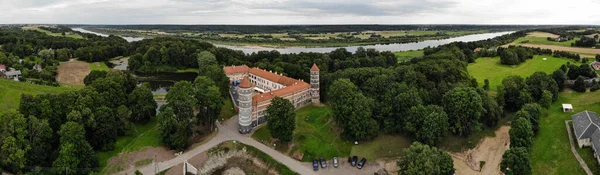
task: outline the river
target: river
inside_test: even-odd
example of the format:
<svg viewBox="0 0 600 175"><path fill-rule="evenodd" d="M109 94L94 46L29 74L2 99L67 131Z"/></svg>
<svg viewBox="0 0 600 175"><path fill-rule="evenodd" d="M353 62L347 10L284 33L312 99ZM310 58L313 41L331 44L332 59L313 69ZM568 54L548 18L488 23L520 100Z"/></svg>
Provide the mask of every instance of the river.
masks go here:
<svg viewBox="0 0 600 175"><path fill-rule="evenodd" d="M460 41L465 42L476 41L488 39L507 34L513 33L515 31L507 31L505 32L499 32L478 34L468 35L457 37L445 39L435 40L427 40L419 42L406 43L388 44L380 44L360 46L334 47L318 47L312 48L300 47L278 48L271 48L256 46L236 46L230 45L214 44L215 46L229 48L235 50L240 50L247 54L264 50L276 50L283 54L293 53L308 52L316 52L323 53L330 52L336 49L340 48L344 48L351 52L355 52L358 47L369 48L373 48L380 51L389 51L396 52L412 50L417 50L422 49L428 47L435 47L441 45L447 44ZM73 30L85 33L89 33L98 35L106 37L108 35L87 30L80 28L73 28ZM122 37L130 42L137 41L144 39L145 38L129 37Z"/></svg>

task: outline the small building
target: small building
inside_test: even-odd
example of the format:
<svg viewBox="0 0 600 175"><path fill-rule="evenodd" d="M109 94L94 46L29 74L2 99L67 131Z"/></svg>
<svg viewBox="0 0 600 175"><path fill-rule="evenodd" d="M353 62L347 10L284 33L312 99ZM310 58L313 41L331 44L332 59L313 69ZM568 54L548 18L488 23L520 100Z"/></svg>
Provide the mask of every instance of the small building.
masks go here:
<svg viewBox="0 0 600 175"><path fill-rule="evenodd" d="M562 104L563 113L564 112L573 112L573 108L571 104Z"/></svg>
<svg viewBox="0 0 600 175"><path fill-rule="evenodd" d="M40 72L43 70L41 64L35 64L32 68L32 69L37 71Z"/></svg>
<svg viewBox="0 0 600 175"><path fill-rule="evenodd" d="M16 81L18 81L20 77L21 79L22 74L20 70L11 70L7 71L3 73L6 79L12 79Z"/></svg>
<svg viewBox="0 0 600 175"><path fill-rule="evenodd" d="M476 48L475 47L474 52L478 52L482 50L482 48Z"/></svg>
<svg viewBox="0 0 600 175"><path fill-rule="evenodd" d="M0 64L0 72L6 72L6 65L2 64Z"/></svg>
<svg viewBox="0 0 600 175"><path fill-rule="evenodd" d="M573 126L575 136L577 140L577 143L580 148L584 147L591 147L594 151L594 157L600 165L600 153L597 151L600 151L600 117L596 112L586 111L578 113L572 116Z"/></svg>
<svg viewBox="0 0 600 175"><path fill-rule="evenodd" d="M594 61L590 63L590 64L594 70L600 70L600 62Z"/></svg>

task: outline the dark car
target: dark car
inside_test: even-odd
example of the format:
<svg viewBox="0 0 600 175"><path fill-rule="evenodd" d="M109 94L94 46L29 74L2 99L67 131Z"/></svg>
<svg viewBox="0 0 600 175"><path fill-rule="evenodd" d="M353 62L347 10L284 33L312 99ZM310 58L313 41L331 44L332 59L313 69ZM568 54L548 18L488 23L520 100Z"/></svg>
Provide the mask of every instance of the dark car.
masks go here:
<svg viewBox="0 0 600 175"><path fill-rule="evenodd" d="M362 168L366 163L367 159L366 161L366 158L362 158L360 162L359 162L357 167L359 168L357 169L362 169Z"/></svg>
<svg viewBox="0 0 600 175"><path fill-rule="evenodd" d="M319 167L317 159L314 159L313 162L313 170L316 171L320 168Z"/></svg>
<svg viewBox="0 0 600 175"><path fill-rule="evenodd" d="M322 157L320 158L321 168L326 168L327 164L326 166L326 159Z"/></svg>
<svg viewBox="0 0 600 175"><path fill-rule="evenodd" d="M351 166L356 166L358 159L358 157L357 156L353 156L351 160Z"/></svg>

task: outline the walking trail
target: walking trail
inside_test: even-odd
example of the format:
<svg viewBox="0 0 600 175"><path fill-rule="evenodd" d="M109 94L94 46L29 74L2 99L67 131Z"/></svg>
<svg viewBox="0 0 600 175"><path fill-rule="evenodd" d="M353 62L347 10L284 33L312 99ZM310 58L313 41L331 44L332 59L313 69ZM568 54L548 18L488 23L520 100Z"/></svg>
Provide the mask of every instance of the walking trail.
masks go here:
<svg viewBox="0 0 600 175"><path fill-rule="evenodd" d="M249 135L242 135L237 132L237 116L234 116L222 125L217 122L218 133L214 138L200 146L194 148L168 161L158 162L158 170L155 169L155 165L154 163L138 168L139 171L144 174L154 174L168 169L182 163L187 160L218 145L223 142L233 140L252 146L269 155L274 159L280 162L299 174L306 175L311 175L316 173L313 170L299 162L289 157L250 138ZM127 174L134 174L134 172L127 172Z"/></svg>

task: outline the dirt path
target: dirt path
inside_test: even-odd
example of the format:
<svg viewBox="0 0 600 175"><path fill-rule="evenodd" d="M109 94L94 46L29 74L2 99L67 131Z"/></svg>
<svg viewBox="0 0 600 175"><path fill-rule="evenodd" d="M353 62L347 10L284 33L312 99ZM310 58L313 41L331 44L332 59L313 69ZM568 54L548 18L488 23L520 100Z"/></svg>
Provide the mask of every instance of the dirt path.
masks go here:
<svg viewBox="0 0 600 175"><path fill-rule="evenodd" d="M88 63L72 59L68 62L62 63L58 66L57 71L56 81L60 83L62 83L70 85L84 85L83 79L91 72L90 66Z"/></svg>
<svg viewBox="0 0 600 175"><path fill-rule="evenodd" d="M519 45L527 47L532 47L536 48L538 47L544 49L558 50L563 51L574 52L584 54L592 54L590 55L600 54L600 49L585 48L573 47L557 46L553 45L549 45L531 44L519 44Z"/></svg>
<svg viewBox="0 0 600 175"><path fill-rule="evenodd" d="M510 126L503 126L495 131L496 137L487 137L480 141L477 146L473 149L462 152L455 153L451 153L452 157L454 161L454 166L457 175L488 174L501 174L500 170L499 165L502 159L502 156L507 149L508 149L510 140L509 133ZM481 170L480 168L480 162L485 160L485 164Z"/></svg>

